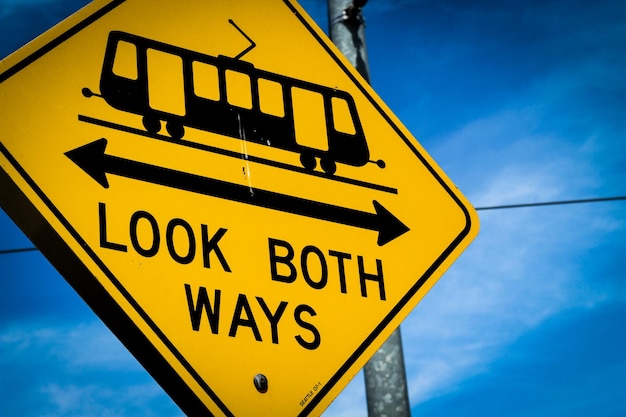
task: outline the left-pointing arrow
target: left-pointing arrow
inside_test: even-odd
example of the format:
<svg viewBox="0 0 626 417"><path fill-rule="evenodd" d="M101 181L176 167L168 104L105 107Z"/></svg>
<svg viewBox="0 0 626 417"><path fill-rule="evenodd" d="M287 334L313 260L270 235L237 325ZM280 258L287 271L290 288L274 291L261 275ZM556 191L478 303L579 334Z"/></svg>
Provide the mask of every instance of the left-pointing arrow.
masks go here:
<svg viewBox="0 0 626 417"><path fill-rule="evenodd" d="M131 160L106 154L107 139L103 138L67 152L65 155L101 185L105 188L109 187L107 173L200 194L206 195L308 217L379 232L377 242L380 247L410 230L399 220L377 201L373 200L374 212L370 213L300 198L255 188L253 194L248 186L241 185Z"/></svg>

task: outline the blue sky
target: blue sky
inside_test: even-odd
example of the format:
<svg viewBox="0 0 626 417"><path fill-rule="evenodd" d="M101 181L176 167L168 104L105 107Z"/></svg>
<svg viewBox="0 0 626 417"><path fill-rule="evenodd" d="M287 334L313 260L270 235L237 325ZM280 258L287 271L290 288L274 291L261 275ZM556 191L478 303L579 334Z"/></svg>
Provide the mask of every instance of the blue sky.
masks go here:
<svg viewBox="0 0 626 417"><path fill-rule="evenodd" d="M516 1L371 0L364 9L372 86L476 207L496 205L626 195L626 5L623 1L537 0ZM414 416L626 416L626 235L626 201L613 202L478 212L482 221L480 235L401 326L411 404ZM0 255L0 416L180 416L178 409L38 252ZM85 1L0 0L0 56L5 56L83 5ZM323 415L342 417L367 415L362 375L358 375ZM5 214L0 211L0 249L30 247L30 243ZM323 29L327 28L326 1L308 0L301 3Z"/></svg>

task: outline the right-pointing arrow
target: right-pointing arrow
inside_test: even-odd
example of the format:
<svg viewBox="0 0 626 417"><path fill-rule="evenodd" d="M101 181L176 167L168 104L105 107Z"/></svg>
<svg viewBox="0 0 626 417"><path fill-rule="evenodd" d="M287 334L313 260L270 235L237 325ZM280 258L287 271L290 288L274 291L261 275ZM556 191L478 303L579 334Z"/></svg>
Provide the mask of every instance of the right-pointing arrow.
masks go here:
<svg viewBox="0 0 626 417"><path fill-rule="evenodd" d="M376 200L373 200L373 204L376 212L377 221L378 225L377 229L379 232L377 243L381 246L391 241L410 230L410 229Z"/></svg>
<svg viewBox="0 0 626 417"><path fill-rule="evenodd" d="M106 154L107 139L103 138L67 152L66 156L70 159L103 187L108 188L107 173L200 194L207 195L303 216L370 230L378 231L377 245L382 246L411 230L377 201L373 199L374 213L365 212L255 188L251 191L248 186L240 185L148 164Z"/></svg>

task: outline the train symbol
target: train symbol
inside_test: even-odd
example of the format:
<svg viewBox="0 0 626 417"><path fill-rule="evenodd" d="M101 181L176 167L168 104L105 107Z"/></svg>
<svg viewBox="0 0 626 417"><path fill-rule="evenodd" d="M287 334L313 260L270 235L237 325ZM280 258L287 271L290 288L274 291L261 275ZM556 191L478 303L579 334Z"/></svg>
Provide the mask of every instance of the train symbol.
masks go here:
<svg viewBox="0 0 626 417"><path fill-rule="evenodd" d="M120 31L109 32L100 81L100 95L84 87L82 95L102 97L113 108L142 116L143 127L150 133L155 134L161 130L161 121L165 122L166 131L173 139L181 139L185 133L185 126L298 153L303 167L309 171L315 170L319 158L322 170L328 175L334 175L338 163L359 167L372 162L384 169L383 160L371 161L362 125L352 96L346 92L259 69L240 58L256 45L231 19L232 24L251 42L251 46L236 57L212 56Z"/></svg>

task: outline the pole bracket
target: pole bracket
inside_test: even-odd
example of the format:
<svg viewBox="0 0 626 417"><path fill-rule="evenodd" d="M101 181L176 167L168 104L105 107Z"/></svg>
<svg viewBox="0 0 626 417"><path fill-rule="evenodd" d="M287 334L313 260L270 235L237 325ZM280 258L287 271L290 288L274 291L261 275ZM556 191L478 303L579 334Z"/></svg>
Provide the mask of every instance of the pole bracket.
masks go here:
<svg viewBox="0 0 626 417"><path fill-rule="evenodd" d="M341 14L335 17L331 21L331 26L340 22L348 23L355 25L365 25L365 21L362 12L362 8L365 2L361 1L357 1L358 5L353 2L345 9L343 10Z"/></svg>

